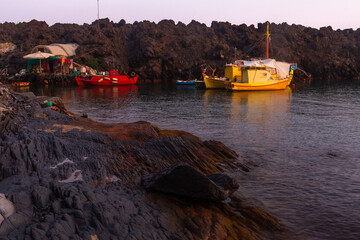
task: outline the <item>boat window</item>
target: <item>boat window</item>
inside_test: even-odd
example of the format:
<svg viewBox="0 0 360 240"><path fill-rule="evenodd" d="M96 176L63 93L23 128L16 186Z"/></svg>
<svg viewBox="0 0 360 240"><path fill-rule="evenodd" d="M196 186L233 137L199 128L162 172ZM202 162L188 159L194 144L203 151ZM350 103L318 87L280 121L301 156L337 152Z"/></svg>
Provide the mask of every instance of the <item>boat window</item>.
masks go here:
<svg viewBox="0 0 360 240"><path fill-rule="evenodd" d="M270 73L272 75L276 74L276 69L274 68L266 68L266 71L267 69Z"/></svg>

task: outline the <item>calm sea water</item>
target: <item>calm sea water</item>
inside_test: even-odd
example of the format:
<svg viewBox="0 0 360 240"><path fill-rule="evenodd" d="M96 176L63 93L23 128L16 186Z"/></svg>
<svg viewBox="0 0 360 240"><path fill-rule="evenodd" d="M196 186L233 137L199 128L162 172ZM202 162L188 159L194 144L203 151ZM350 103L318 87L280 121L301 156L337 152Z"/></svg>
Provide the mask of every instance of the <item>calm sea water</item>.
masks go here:
<svg viewBox="0 0 360 240"><path fill-rule="evenodd" d="M72 112L80 114L86 113L92 119L106 123L148 121L164 129L185 130L206 140L213 139L222 141L241 155L242 160L251 166L252 170L248 174L238 170L233 174L241 186L238 192L249 202L277 216L285 223L311 239L360 239L360 86L356 85L309 89L298 91L234 92L222 90L201 90L186 86L179 86L169 83L145 84L128 87L72 88L40 89L34 90L37 95L59 96L63 99L66 106Z"/></svg>

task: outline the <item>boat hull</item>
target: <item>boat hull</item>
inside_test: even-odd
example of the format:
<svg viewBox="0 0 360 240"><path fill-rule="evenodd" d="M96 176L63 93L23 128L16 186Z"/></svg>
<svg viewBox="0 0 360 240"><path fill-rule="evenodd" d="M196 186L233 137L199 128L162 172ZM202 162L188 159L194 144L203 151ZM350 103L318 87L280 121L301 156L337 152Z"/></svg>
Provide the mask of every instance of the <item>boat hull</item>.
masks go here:
<svg viewBox="0 0 360 240"><path fill-rule="evenodd" d="M28 82L14 82L12 85L14 88L27 87L31 84Z"/></svg>
<svg viewBox="0 0 360 240"><path fill-rule="evenodd" d="M138 79L138 75L137 75L133 77L129 77L126 75L120 75L116 77L104 76L94 76L90 78L84 77L75 77L76 81L79 86L84 86L82 85L89 86L112 86L131 85L136 84Z"/></svg>
<svg viewBox="0 0 360 240"><path fill-rule="evenodd" d="M226 87L228 89L236 91L244 91L263 90L281 90L286 89L289 85L291 81L291 79L285 79L283 80L278 80L270 81L259 83L252 84L244 83L229 82Z"/></svg>
<svg viewBox="0 0 360 240"><path fill-rule="evenodd" d="M206 88L205 83L203 80L195 80L196 89L197 88L202 88L200 89Z"/></svg>
<svg viewBox="0 0 360 240"><path fill-rule="evenodd" d="M178 80L176 81L177 85L195 85L195 80L183 81L185 80Z"/></svg>
<svg viewBox="0 0 360 240"><path fill-rule="evenodd" d="M222 79L215 77L204 76L205 87L208 89L224 89L225 87L225 83L227 82L229 82L224 79Z"/></svg>

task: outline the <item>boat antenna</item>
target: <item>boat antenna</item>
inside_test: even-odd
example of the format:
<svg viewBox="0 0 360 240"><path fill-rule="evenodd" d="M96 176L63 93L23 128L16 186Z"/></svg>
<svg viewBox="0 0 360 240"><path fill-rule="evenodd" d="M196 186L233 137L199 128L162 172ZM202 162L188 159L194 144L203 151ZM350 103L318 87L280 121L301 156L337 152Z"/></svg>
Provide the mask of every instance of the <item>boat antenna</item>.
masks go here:
<svg viewBox="0 0 360 240"><path fill-rule="evenodd" d="M99 22L99 0L97 0L97 18Z"/></svg>
<svg viewBox="0 0 360 240"><path fill-rule="evenodd" d="M100 34L100 28L99 13L99 0L97 0L97 20L99 32Z"/></svg>
<svg viewBox="0 0 360 240"><path fill-rule="evenodd" d="M269 21L267 21L267 31L266 35L267 41L267 51L266 49L267 53L266 51L267 55L267 59L269 59L269 39L270 35L269 30Z"/></svg>

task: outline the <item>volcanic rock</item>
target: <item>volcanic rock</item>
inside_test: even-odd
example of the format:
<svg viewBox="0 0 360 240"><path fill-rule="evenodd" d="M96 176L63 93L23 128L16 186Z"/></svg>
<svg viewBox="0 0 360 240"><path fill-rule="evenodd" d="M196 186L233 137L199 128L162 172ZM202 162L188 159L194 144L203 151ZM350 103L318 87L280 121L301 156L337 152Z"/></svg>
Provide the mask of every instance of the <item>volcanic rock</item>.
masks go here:
<svg viewBox="0 0 360 240"><path fill-rule="evenodd" d="M230 195L236 191L239 187L239 185L237 181L229 176L223 173L215 173L210 175L207 177L217 185L223 189L223 191L227 192L228 195Z"/></svg>
<svg viewBox="0 0 360 240"><path fill-rule="evenodd" d="M101 19L90 24L79 25L75 24L56 24L49 26L44 22L40 22L35 20L18 24L6 22L0 25L0 44L6 46L7 51L0 51L0 66L9 65L9 74L13 74L26 67L26 62L22 57L30 52L35 45L58 43L75 43L79 45L74 61L88 65L98 70L118 69L122 72L138 72L141 79L161 79L165 80L199 78L202 72L202 66L208 64L217 69L216 75L224 75L224 65L237 59L264 58L266 51L266 41L264 35L266 31L266 23L260 23L256 26L236 25L225 22L212 22L210 27L195 21L186 25L180 22L176 23L171 20L164 20L157 23L146 21L129 24L122 20L117 24L107 19ZM270 23L271 40L270 57L279 60L296 63L304 70L312 75L315 83L322 81L332 82L360 78L360 53L359 49L360 29L333 30L330 26L316 29L299 25L278 24ZM301 75L302 71L295 71L295 75ZM10 52L8 47L17 45Z"/></svg>
<svg viewBox="0 0 360 240"><path fill-rule="evenodd" d="M215 184L211 181L204 175L194 168L187 164L178 164L162 170L144 178L143 183L146 189L148 189L189 198L205 200L209 200L218 201L225 200L228 196Z"/></svg>

